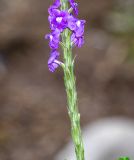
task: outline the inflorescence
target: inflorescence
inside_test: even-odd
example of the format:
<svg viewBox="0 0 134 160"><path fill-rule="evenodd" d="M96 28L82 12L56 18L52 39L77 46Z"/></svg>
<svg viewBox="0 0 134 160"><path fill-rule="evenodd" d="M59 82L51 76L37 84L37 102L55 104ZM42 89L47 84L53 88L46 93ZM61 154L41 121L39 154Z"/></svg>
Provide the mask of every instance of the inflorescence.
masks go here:
<svg viewBox="0 0 134 160"><path fill-rule="evenodd" d="M61 63L62 62L58 61L59 56L59 52L57 51L59 47L62 32L66 29L68 28L71 32L71 43L72 47L74 46L81 47L84 43L84 28L85 20L80 20L77 18L78 14L78 4L73 1L75 0L69 0L70 8L69 10L60 10L61 4L60 0L55 0L54 4L53 5L49 7L48 11L49 15L48 19L50 24L51 33L46 35L45 38L48 39L49 39L49 45L51 49L51 52L50 57L48 61L48 67L51 72L54 72L55 70ZM71 10L71 14L70 12Z"/></svg>

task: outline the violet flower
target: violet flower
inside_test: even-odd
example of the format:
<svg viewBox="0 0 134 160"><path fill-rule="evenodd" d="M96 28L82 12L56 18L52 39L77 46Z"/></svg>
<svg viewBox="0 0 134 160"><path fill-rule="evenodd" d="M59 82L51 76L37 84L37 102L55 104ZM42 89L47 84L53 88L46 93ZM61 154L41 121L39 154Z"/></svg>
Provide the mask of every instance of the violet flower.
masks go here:
<svg viewBox="0 0 134 160"><path fill-rule="evenodd" d="M60 5L60 0L55 0L54 4L50 7L55 8L59 8L61 4Z"/></svg>
<svg viewBox="0 0 134 160"><path fill-rule="evenodd" d="M74 45L80 47L78 48L82 47L82 46L84 43L84 36L77 37L75 33L73 33L71 37L71 40Z"/></svg>
<svg viewBox="0 0 134 160"><path fill-rule="evenodd" d="M58 49L59 45L60 37L60 32L57 28L56 30L51 33L52 34L47 34L45 37L45 38L50 40L49 45L51 49Z"/></svg>
<svg viewBox="0 0 134 160"><path fill-rule="evenodd" d="M84 32L84 28L85 20L77 20L76 25L77 26L75 30L76 36L79 37L83 36Z"/></svg>
<svg viewBox="0 0 134 160"><path fill-rule="evenodd" d="M61 0L55 0L55 2L50 6L48 10L49 14L48 20L50 24L50 28L52 32L51 33L46 35L45 38L48 39L49 39L49 45L52 50L51 55L49 61L51 60L51 57L56 58L59 54L59 52L55 51L59 48L60 38L60 37L63 31L68 28L72 33L71 38L70 36L72 44L76 46L81 47L84 43L84 30L85 20L80 20L74 16L78 15L78 4L73 1L75 0L68 0L67 4L69 1L72 10L74 11L74 15L70 13L68 9L64 10L61 10L60 8L61 4ZM49 63L49 70L51 71L55 71L55 70L59 65L56 63Z"/></svg>
<svg viewBox="0 0 134 160"><path fill-rule="evenodd" d="M67 20L69 13L66 11L61 11L57 9L53 9L49 10L50 17L49 15L48 19L50 23L50 26L51 30L59 29L61 32L67 27Z"/></svg>
<svg viewBox="0 0 134 160"><path fill-rule="evenodd" d="M71 37L71 40L74 45L79 47L80 48L84 43L84 28L85 20L78 20L75 22L76 26L74 28L73 33Z"/></svg>
<svg viewBox="0 0 134 160"><path fill-rule="evenodd" d="M51 72L53 72L57 69L55 68L59 68L57 67L61 64L60 63L58 60L59 56L59 51L58 53L55 49L54 51L52 51L49 59L48 60L48 67Z"/></svg>
<svg viewBox="0 0 134 160"><path fill-rule="evenodd" d="M78 4L73 1L75 0L69 0L70 4L74 11L75 15L78 15Z"/></svg>
<svg viewBox="0 0 134 160"><path fill-rule="evenodd" d="M68 28L72 31L76 30L77 26L76 21L77 23L77 20L74 16L70 15L69 15L67 20L68 22Z"/></svg>

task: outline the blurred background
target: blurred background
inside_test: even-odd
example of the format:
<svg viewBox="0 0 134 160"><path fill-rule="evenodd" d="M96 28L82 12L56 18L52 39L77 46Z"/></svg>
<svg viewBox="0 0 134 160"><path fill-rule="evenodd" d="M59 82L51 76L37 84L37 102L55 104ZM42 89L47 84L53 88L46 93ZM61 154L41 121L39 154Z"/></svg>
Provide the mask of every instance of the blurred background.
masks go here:
<svg viewBox="0 0 134 160"><path fill-rule="evenodd" d="M60 67L53 74L48 71L47 62L50 50L49 51L48 41L44 40L44 35L50 32L47 17L48 16L47 9L53 1L47 0L0 0L0 160L53 160L70 140L70 124L66 108L66 96L63 81L63 73ZM75 71L77 78L77 86L79 101L79 108L81 115L81 124L83 128L92 128L93 124L99 128L93 135L99 138L99 131L108 131L108 137L113 137L114 127L122 129L120 135L127 136L126 140L122 139L115 147L111 147L110 151L104 150L102 154L106 154L99 159L95 158L90 160L112 160L113 154L122 154L119 149L123 147L124 151L134 159L134 149L133 145L134 136L127 135L134 135L134 124L133 120L134 112L134 0L79 0L79 18L86 19L85 38L85 45L80 49L75 48L73 52L77 55ZM121 123L115 126L116 120L121 117ZM107 141L106 147L110 138L104 139L104 142L100 141L104 145ZM91 135L89 129L88 134L85 129L83 135ZM98 143L101 138L97 140L91 143ZM94 154L97 154L97 150L94 149ZM119 140L113 138L113 142ZM129 133L125 132L126 128ZM116 117L114 121L112 117ZM126 146L124 144L129 141ZM104 122L99 124L99 121Z"/></svg>

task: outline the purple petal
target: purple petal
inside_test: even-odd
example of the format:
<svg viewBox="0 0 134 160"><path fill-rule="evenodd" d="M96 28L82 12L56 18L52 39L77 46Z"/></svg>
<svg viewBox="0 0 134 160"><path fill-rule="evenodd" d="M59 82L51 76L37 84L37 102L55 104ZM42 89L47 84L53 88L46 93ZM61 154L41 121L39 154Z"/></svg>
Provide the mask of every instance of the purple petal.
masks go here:
<svg viewBox="0 0 134 160"><path fill-rule="evenodd" d="M70 4L74 11L75 15L78 15L78 4L73 1L75 0L69 0Z"/></svg>
<svg viewBox="0 0 134 160"><path fill-rule="evenodd" d="M75 30L76 34L76 37L81 37L84 33L84 28L85 20L77 20L76 25L77 25L77 29Z"/></svg>
<svg viewBox="0 0 134 160"><path fill-rule="evenodd" d="M60 1L61 0L55 0L54 4L53 5L54 7L59 8L61 4Z"/></svg>
<svg viewBox="0 0 134 160"><path fill-rule="evenodd" d="M84 36L79 37L78 38L74 32L71 37L71 41L75 44L73 45L80 47L78 48L82 47L82 46L84 43Z"/></svg>
<svg viewBox="0 0 134 160"><path fill-rule="evenodd" d="M57 29L51 33L46 35L45 38L48 39L49 39L49 45L51 49L57 49L59 46L60 38L60 34L61 32Z"/></svg>
<svg viewBox="0 0 134 160"><path fill-rule="evenodd" d="M72 16L68 16L68 28L73 31L75 30L77 26L76 23L77 19Z"/></svg>
<svg viewBox="0 0 134 160"><path fill-rule="evenodd" d="M55 62L59 61L58 60L59 56L59 51L58 53L55 49L54 51L52 51L49 59L48 60L48 67L51 72L53 72L58 68L59 64Z"/></svg>

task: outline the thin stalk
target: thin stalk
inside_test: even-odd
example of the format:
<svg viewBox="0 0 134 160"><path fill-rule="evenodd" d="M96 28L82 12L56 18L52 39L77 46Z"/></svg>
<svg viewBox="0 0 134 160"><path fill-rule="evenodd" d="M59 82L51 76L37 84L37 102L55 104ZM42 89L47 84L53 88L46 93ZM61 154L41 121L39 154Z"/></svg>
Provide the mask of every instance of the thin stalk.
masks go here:
<svg viewBox="0 0 134 160"><path fill-rule="evenodd" d="M76 82L75 76L74 73L74 61L72 56L72 52L71 39L70 40L71 35L71 31L67 29L62 33L62 42L64 45L62 46L64 58L64 66L65 64L64 71L64 82L66 90L68 106L68 112L71 123L71 133L75 149L76 157L77 160L85 160L84 155L84 149L82 137L81 133L80 122L80 115L78 110L77 99ZM61 9L64 10L68 10L68 0L61 0ZM64 47L65 46L67 47Z"/></svg>

